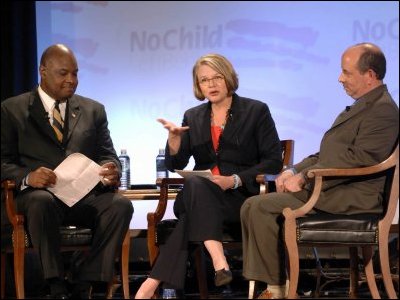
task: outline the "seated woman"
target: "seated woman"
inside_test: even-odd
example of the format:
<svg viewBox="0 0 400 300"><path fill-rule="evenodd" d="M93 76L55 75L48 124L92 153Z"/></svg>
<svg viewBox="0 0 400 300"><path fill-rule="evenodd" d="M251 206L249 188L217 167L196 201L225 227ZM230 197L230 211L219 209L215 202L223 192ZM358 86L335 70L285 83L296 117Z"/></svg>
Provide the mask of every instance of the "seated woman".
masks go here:
<svg viewBox="0 0 400 300"><path fill-rule="evenodd" d="M186 180L183 190L179 193L174 204L174 210L179 222L164 246L160 246L160 252L149 278L144 281L136 294L135 299L151 298L162 281L165 287L183 290L185 278L188 253L188 242L199 241L203 242L211 257L215 271L215 286L227 285L233 278L223 250L222 242L223 224L227 222L240 222L240 207L245 199L258 193L259 189L255 175L262 173L278 173L282 167L282 154L279 137L267 105L262 102L238 96L235 92L238 87L238 77L231 63L223 55L209 54L199 58L193 68L193 85L195 97L201 101L207 98L208 102L185 111L181 128L168 120L161 119L157 120L169 131L166 149L166 165L169 170L184 169L193 155L196 170L212 169L212 179L195 176Z"/></svg>

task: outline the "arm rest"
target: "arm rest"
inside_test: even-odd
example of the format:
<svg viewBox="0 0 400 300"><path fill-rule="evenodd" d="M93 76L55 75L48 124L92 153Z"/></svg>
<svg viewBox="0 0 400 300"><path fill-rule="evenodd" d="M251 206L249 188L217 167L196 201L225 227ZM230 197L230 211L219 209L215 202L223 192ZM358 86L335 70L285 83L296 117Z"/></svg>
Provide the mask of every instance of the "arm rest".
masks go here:
<svg viewBox="0 0 400 300"><path fill-rule="evenodd" d="M148 225L147 236L147 243L149 255L150 265L152 266L158 254L159 249L156 243L156 230L157 224L161 221L164 216L166 210L168 199L168 190L171 185L182 185L184 182L184 178L157 178L156 184L160 187L160 194L158 204L155 211L147 214Z"/></svg>
<svg viewBox="0 0 400 300"><path fill-rule="evenodd" d="M14 252L21 252L23 248L29 245L25 232L24 225L24 216L16 213L15 205L14 200L14 194L16 186L14 181L10 180L5 180L1 182L2 192L4 192L5 203L7 215L9 220L13 227L13 242Z"/></svg>
<svg viewBox="0 0 400 300"><path fill-rule="evenodd" d="M266 194L270 192L270 188L269 184L272 182L274 182L275 178L279 175L262 174L258 174L256 178L256 182L260 184L260 194Z"/></svg>
<svg viewBox="0 0 400 300"><path fill-rule="evenodd" d="M307 202L301 207L297 209L293 210L289 208L285 208L283 212L284 216L287 217L290 215L295 218L303 216L309 212L315 205L319 197L321 191L323 179L325 177L348 177L361 176L375 174L380 173L389 169L396 167L395 173L395 177L396 178L392 179L397 181L397 195L398 193L398 167L399 145L389 158L382 162L378 164L372 166L359 168L339 169L312 169L307 172L307 177L311 179L314 178L314 188L311 196ZM390 200L388 210L392 210L395 211L395 202ZM396 193L396 188L392 189L390 197L392 197L392 193Z"/></svg>
<svg viewBox="0 0 400 300"><path fill-rule="evenodd" d="M288 166L293 164L294 148L294 140L281 140L282 154L283 165ZM256 178L257 183L261 184L260 185L260 194L264 194L269 192L270 188L269 186L269 182L274 182L276 177L280 174L273 175L269 174L259 174Z"/></svg>
<svg viewBox="0 0 400 300"><path fill-rule="evenodd" d="M2 191L4 192L5 205L8 218L11 224L15 227L20 224L24 224L24 216L22 215L18 215L16 212L14 200L14 194L16 186L14 181L10 180L5 180L1 182Z"/></svg>
<svg viewBox="0 0 400 300"><path fill-rule="evenodd" d="M153 212L148 213L147 217L149 222L149 216L154 220L155 224L159 223L162 219L164 216L166 210L168 198L168 190L171 185L183 185L184 181L184 178L157 178L156 185L160 187L160 195L158 204L156 210Z"/></svg>

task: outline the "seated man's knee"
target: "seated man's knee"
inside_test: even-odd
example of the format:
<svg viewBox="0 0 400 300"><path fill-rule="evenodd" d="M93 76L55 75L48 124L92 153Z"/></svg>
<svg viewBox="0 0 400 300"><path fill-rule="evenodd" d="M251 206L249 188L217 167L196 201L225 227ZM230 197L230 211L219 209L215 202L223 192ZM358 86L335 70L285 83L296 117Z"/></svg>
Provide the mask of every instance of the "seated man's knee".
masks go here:
<svg viewBox="0 0 400 300"><path fill-rule="evenodd" d="M114 208L116 212L117 210L118 215L123 216L130 217L133 215L134 209L131 201L130 200L123 197L119 197L116 199L114 199Z"/></svg>
<svg viewBox="0 0 400 300"><path fill-rule="evenodd" d="M25 205L28 207L31 213L40 214L46 211L56 209L55 202L55 198L52 194L47 191L43 190L36 190L31 192L29 200L27 200Z"/></svg>
<svg viewBox="0 0 400 300"><path fill-rule="evenodd" d="M254 207L259 200L259 195L255 196L253 196L246 199L244 203L242 204L240 212L241 216L242 219L246 217L247 217L250 212Z"/></svg>

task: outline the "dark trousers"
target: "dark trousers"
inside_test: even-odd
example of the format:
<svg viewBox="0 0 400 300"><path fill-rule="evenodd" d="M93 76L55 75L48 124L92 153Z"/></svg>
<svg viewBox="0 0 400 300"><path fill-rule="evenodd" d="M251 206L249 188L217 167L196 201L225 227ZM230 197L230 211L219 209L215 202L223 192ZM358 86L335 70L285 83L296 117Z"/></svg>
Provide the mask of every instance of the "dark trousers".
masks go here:
<svg viewBox="0 0 400 300"><path fill-rule="evenodd" d="M208 240L213 240L222 241L223 227L224 223L236 222L240 222L240 207L247 196L236 190L231 190L223 191L220 187L209 180L201 177L195 176L186 180L183 190L179 193L174 204L174 212L179 220L177 225L165 245L160 245L160 253L155 263L152 271L150 277L160 280L167 285L181 290L184 286L188 254L189 241L202 242Z"/></svg>
<svg viewBox="0 0 400 300"><path fill-rule="evenodd" d="M87 281L109 281L113 278L115 257L120 248L125 235L128 229L133 212L133 207L130 201L117 193L111 192L92 192L73 206L69 207L46 190L28 188L18 194L16 199L18 211L26 216L27 228L33 245L39 256L45 278L64 277L64 269L62 257L60 251L60 236L59 227L63 225L70 225L91 228L93 232L92 249L80 267L78 280Z"/></svg>

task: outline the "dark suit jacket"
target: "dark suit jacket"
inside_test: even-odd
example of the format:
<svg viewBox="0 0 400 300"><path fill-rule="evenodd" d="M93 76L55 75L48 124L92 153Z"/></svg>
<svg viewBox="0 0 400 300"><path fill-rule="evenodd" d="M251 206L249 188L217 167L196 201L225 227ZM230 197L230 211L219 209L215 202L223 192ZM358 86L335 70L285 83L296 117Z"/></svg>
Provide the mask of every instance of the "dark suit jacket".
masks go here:
<svg viewBox="0 0 400 300"><path fill-rule="evenodd" d="M37 90L4 100L1 104L1 180L14 179L18 187L23 179L29 172L43 166L54 170L69 154L79 152L85 155L100 165L108 161L113 161L120 168L120 163L114 149L110 134L105 110L103 105L93 100L77 95L72 96L68 101L65 120L66 131L63 143L58 141L50 124Z"/></svg>
<svg viewBox="0 0 400 300"><path fill-rule="evenodd" d="M213 147L211 133L211 104L208 102L187 110L184 115L182 126L190 126L189 130L183 134L181 145L178 153L172 157L169 153L169 146L166 147L166 166L171 171L185 168L192 155L195 161L195 170L202 170L212 168L217 164L222 175L238 174L243 184L242 191L252 195L259 193L259 187L256 181L256 175L264 173L275 174L282 169L282 152L278 135L274 123L267 105L262 102L242 97L234 94L230 111L225 128L220 138L220 144L217 154Z"/></svg>
<svg viewBox="0 0 400 300"><path fill-rule="evenodd" d="M399 109L388 92L385 84L371 91L356 101L349 111L343 111L337 118L330 129L324 135L320 147L320 151L295 165L295 169L304 173L309 169L332 168L353 168L370 166L379 163L388 157L393 150L398 139L399 121ZM320 199L315 207L328 212L349 214L361 212L382 212L381 202L384 185L384 178L375 178L367 177L362 179L343 179L327 180L324 184ZM301 192L298 196L302 197Z"/></svg>

